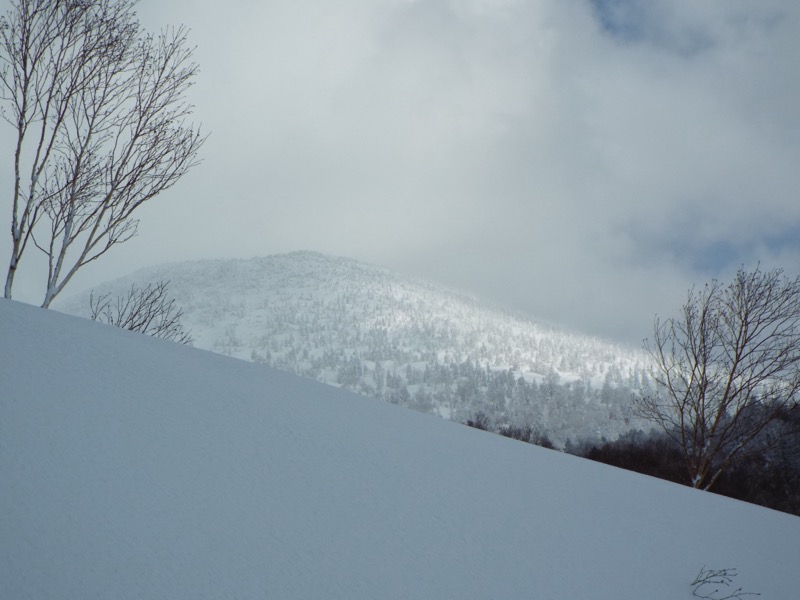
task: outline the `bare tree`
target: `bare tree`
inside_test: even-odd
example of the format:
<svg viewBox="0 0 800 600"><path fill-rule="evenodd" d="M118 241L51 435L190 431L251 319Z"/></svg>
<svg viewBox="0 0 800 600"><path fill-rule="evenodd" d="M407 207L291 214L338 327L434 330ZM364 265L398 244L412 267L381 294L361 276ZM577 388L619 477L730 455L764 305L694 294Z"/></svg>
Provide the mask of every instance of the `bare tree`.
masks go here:
<svg viewBox="0 0 800 600"><path fill-rule="evenodd" d="M184 330L181 321L183 314L182 308L177 305L175 299L168 297L168 281L161 281L155 284L148 284L143 289L133 284L126 296L118 296L114 302L110 298L110 294L105 294L95 298L94 293L90 294L90 308L92 320L99 321L125 329L142 333L167 340L187 344L192 342L191 332Z"/></svg>
<svg viewBox="0 0 800 600"><path fill-rule="evenodd" d="M709 489L724 470L733 464L763 450L763 440L775 437L764 435L773 423L784 418L789 410L797 410L800 385L800 278L789 280L780 269L764 272L758 268L751 273L740 269L733 282L726 286L714 281L700 290L691 290L679 317L661 321L656 317L653 340L644 344L655 360L654 377L658 384L658 392L636 400L637 413L658 423L680 446L693 487Z"/></svg>
<svg viewBox="0 0 800 600"><path fill-rule="evenodd" d="M79 269L135 235L138 223L132 215L141 205L175 184L197 161L197 154L205 139L188 120L193 108L183 99L197 71L183 26L153 35L142 32L133 9L138 0L13 0L9 11L0 20L0 97L4 102L2 117L15 129L14 174L11 208L12 251L4 289L5 298L11 298L14 277L30 242L48 257L48 271L43 306L47 308Z"/></svg>

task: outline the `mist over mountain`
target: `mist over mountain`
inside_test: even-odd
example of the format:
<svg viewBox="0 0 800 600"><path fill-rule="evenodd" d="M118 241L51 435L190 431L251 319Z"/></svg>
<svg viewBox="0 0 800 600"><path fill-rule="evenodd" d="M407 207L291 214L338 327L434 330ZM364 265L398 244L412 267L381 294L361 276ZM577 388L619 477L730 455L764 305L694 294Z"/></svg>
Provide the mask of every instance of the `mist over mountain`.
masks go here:
<svg viewBox="0 0 800 600"><path fill-rule="evenodd" d="M511 426L547 436L559 447L571 441L613 438L635 426L647 426L634 419L629 408L632 396L650 388L646 355L640 351L575 333L504 310L473 297L354 260L304 251L247 260L209 260L168 264L144 269L94 289L95 294L125 295L132 285L169 280L169 293L183 309L182 323L192 332L194 346L264 364L396 404L462 422L477 421L492 431ZM89 291L60 302L57 310L85 316L89 314Z"/></svg>

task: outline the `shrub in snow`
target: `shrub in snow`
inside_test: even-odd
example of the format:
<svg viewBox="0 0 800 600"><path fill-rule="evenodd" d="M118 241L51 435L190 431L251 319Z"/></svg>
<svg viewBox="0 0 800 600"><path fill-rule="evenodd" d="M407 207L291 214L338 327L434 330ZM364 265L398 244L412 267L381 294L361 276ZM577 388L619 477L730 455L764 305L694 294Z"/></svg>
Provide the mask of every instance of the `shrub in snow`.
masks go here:
<svg viewBox="0 0 800 600"><path fill-rule="evenodd" d="M90 298L91 319L132 331L143 333L155 337L188 345L192 341L191 332L185 330L181 322L183 311L168 294L169 282L161 281L155 284L147 284L143 289L133 285L126 295L117 297L115 301L111 301L110 294L105 294L95 298L93 292Z"/></svg>
<svg viewBox="0 0 800 600"><path fill-rule="evenodd" d="M720 585L725 588L730 588L733 580L738 574L736 569L708 569L703 566L695 578L691 583L693 595L698 598L709 600L728 600L741 599L750 596L759 596L759 593L747 592L742 591L741 587L733 590L725 589L721 589Z"/></svg>

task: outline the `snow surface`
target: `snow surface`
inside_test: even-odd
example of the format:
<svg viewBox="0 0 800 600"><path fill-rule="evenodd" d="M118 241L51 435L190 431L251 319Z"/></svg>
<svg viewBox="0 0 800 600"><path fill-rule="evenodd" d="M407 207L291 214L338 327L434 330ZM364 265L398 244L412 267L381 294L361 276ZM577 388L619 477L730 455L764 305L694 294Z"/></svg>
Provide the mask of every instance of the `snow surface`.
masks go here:
<svg viewBox="0 0 800 600"><path fill-rule="evenodd" d="M800 589L800 518L791 516L532 446L382 403L273 369L0 299L0 598L192 599L468 599L509 598L622 600L673 600L692 597L689 583L702 566L739 569L736 584L766 600L792 600Z"/></svg>

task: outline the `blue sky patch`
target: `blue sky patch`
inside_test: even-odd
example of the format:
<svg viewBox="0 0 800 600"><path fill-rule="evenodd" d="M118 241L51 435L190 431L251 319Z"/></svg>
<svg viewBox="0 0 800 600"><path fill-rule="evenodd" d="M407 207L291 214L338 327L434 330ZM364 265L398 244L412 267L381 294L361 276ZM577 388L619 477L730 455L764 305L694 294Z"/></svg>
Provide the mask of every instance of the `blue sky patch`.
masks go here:
<svg viewBox="0 0 800 600"><path fill-rule="evenodd" d="M698 23L692 23L681 19L679 15L665 9L663 4L638 0L589 0L594 15L604 33L620 42L635 44L639 43L651 45L684 56L693 56L713 46L712 36Z"/></svg>
<svg viewBox="0 0 800 600"><path fill-rule="evenodd" d="M646 37L648 26L648 20L647 9L644 3L634 0L590 0L595 16L602 27L608 34L623 41L639 41Z"/></svg>

